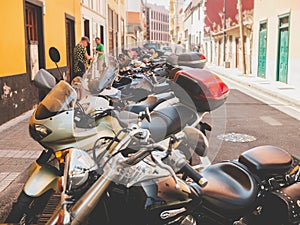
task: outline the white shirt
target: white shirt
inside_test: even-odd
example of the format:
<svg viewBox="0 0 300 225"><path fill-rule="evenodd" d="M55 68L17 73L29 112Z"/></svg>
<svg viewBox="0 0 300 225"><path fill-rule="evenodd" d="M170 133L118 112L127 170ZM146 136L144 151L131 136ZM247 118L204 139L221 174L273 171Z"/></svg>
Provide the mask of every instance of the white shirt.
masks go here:
<svg viewBox="0 0 300 225"><path fill-rule="evenodd" d="M177 54L178 55L183 53L183 46L179 44L177 46L176 44L175 50L175 54Z"/></svg>

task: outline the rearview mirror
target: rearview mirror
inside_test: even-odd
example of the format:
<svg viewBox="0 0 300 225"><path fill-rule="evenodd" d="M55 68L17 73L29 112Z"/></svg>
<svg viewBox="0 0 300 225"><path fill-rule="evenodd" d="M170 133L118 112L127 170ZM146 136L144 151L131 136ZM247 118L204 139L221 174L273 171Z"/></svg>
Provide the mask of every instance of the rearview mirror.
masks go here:
<svg viewBox="0 0 300 225"><path fill-rule="evenodd" d="M184 135L185 136L184 138L188 145L194 150L196 154L202 157L206 156L208 147L208 141L206 136L199 130L193 127L189 126L188 126L183 129Z"/></svg>
<svg viewBox="0 0 300 225"><path fill-rule="evenodd" d="M51 59L54 63L58 63L60 60L60 54L58 50L54 47L50 47L49 51L49 55Z"/></svg>
<svg viewBox="0 0 300 225"><path fill-rule="evenodd" d="M43 69L40 69L36 75L34 79L34 82L35 86L41 89L50 90L56 85L56 81L54 76L47 71Z"/></svg>

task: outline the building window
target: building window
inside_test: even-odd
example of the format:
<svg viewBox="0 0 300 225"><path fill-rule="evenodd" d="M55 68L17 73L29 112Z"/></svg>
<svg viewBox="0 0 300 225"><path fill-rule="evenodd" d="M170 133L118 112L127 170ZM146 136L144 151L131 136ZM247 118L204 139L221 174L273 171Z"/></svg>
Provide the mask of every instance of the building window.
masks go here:
<svg viewBox="0 0 300 225"><path fill-rule="evenodd" d="M124 42L125 36L124 38L125 30L125 25L124 20L125 19L121 18L121 46L124 46Z"/></svg>
<svg viewBox="0 0 300 225"><path fill-rule="evenodd" d="M28 38L28 41L38 41L37 20L37 14L38 16L37 8L29 4L26 4L26 26Z"/></svg>
<svg viewBox="0 0 300 225"><path fill-rule="evenodd" d="M87 6L88 8L89 6L89 0L83 0L83 5Z"/></svg>
<svg viewBox="0 0 300 225"><path fill-rule="evenodd" d="M113 22L113 13L112 9L108 8L108 14L109 30L109 50L111 51L113 50L114 40L113 42L114 38L113 25L114 20Z"/></svg>
<svg viewBox="0 0 300 225"><path fill-rule="evenodd" d="M109 8L108 10L108 14L109 28L112 29L113 29L113 13L112 9Z"/></svg>

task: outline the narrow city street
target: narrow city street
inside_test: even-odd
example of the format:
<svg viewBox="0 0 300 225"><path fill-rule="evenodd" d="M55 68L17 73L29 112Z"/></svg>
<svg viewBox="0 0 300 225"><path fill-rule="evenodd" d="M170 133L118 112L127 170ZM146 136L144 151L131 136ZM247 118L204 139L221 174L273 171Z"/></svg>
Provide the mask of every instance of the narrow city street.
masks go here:
<svg viewBox="0 0 300 225"><path fill-rule="evenodd" d="M298 27L300 16L300 5L298 1L242 0L66 0L17 0L13 1L1 1L0 13L1 17L0 28L4 33L0 48L0 223L37 224L56 223L49 218L56 216L57 224L165 224L193 225L260 224L300 224L300 158L299 141L300 133L300 33ZM207 167L200 176L198 172L206 166L220 162L238 159L243 152L259 146L276 146L296 156L294 158L277 148L267 147L249 152L249 165L230 162ZM189 151L191 142L198 143L191 162L173 149L183 147ZM52 213L58 204L63 206L58 216ZM106 214L104 219L93 218L100 211ZM180 86L188 93L182 97L176 85ZM190 109L189 96L198 110ZM206 149L207 157L200 158ZM196 211L194 206L201 206Z"/></svg>

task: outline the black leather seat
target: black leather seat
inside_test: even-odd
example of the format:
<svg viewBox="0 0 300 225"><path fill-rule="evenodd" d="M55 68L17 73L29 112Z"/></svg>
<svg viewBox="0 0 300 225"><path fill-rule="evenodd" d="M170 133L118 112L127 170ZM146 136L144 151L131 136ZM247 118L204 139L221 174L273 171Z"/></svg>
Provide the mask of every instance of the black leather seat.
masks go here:
<svg viewBox="0 0 300 225"><path fill-rule="evenodd" d="M195 112L181 103L176 104L159 110L151 112L151 124L147 121L143 121L142 126L144 128L149 129L151 133L151 137L156 141L162 140L172 134L179 132L183 127L187 125L191 125L195 120L197 116Z"/></svg>
<svg viewBox="0 0 300 225"><path fill-rule="evenodd" d="M131 112L137 113L144 111L147 106L149 109L149 111L153 111L153 109L161 103L165 101L175 97L175 94L172 92L167 92L169 93L164 93L153 95L148 96L145 100L135 104L131 104L126 107L125 109Z"/></svg>
<svg viewBox="0 0 300 225"><path fill-rule="evenodd" d="M249 150L241 154L238 161L247 166L250 170L263 179L273 176L278 175L284 175L291 167L293 161L290 154L284 150L274 146L260 146Z"/></svg>
<svg viewBox="0 0 300 225"><path fill-rule="evenodd" d="M217 211L224 215L225 214L230 214L237 215L242 212L250 209L253 205L256 199L258 189L256 181L252 178L248 172L236 164L231 162L225 162L221 163L215 164L203 170L201 174L208 180L207 186L202 189L203 193L204 204L209 208Z"/></svg>

